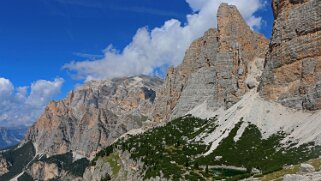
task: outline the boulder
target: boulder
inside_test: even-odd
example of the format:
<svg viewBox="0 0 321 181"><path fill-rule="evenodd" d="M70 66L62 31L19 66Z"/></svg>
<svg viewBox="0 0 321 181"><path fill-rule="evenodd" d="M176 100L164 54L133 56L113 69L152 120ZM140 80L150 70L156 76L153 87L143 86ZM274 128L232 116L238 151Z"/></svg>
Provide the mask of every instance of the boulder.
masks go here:
<svg viewBox="0 0 321 181"><path fill-rule="evenodd" d="M300 169L299 172L302 173L308 173L315 172L315 169L312 165L304 163L300 165Z"/></svg>

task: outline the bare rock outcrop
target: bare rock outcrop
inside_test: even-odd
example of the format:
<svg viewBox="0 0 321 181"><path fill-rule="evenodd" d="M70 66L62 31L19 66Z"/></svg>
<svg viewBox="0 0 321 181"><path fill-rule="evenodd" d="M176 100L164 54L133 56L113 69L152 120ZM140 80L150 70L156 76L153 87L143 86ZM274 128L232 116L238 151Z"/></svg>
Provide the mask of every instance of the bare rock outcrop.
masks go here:
<svg viewBox="0 0 321 181"><path fill-rule="evenodd" d="M0 176L10 171L8 169L9 166L6 160L2 158L0 158Z"/></svg>
<svg viewBox="0 0 321 181"><path fill-rule="evenodd" d="M108 178L112 180L127 180L136 181L145 180L142 176L140 171L143 170L143 165L140 161L136 162L130 158L130 153L126 151L127 152L123 152L119 150L117 152L107 157L99 158L94 166L91 166L87 168L83 176L83 180L86 181L99 181Z"/></svg>
<svg viewBox="0 0 321 181"><path fill-rule="evenodd" d="M312 165L304 163L302 164L300 164L300 168L299 172L302 173L308 173L315 172L315 169Z"/></svg>
<svg viewBox="0 0 321 181"><path fill-rule="evenodd" d="M99 81L91 81L73 91L62 101L54 101L49 104L39 119L28 132L23 142L32 141L37 150L37 154L57 155L72 151L77 154L89 157L93 155L102 148L106 147L121 135L132 129L140 128L149 115L152 108L155 97L155 90L162 84L162 80L145 76L136 76L138 77L121 78L117 78L109 80Z"/></svg>
<svg viewBox="0 0 321 181"><path fill-rule="evenodd" d="M283 181L317 181L321 179L321 173L320 171L316 171L314 167L313 166L309 164L304 163L300 165L300 167L299 172L295 174L287 174L284 176L283 177Z"/></svg>
<svg viewBox="0 0 321 181"><path fill-rule="evenodd" d="M268 100L276 101L285 106L298 109L317 110L321 108L321 0L273 0L273 7L275 19L272 38L265 64L265 68L262 81L260 88L260 95Z"/></svg>
<svg viewBox="0 0 321 181"><path fill-rule="evenodd" d="M164 85L158 93L153 114L153 118L155 122L166 121L185 114L196 106L206 101L209 109L214 110L223 106L227 108L234 104L250 89L254 88L257 84L257 73L251 73L252 66L260 64L263 60L268 47L268 40L261 35L253 32L243 19L236 7L227 4L223 4L219 7L218 14L218 25L217 29L211 29L206 32L204 36L194 41L186 52L183 63L176 67L169 67ZM255 72L260 72L263 68L263 66L259 66L253 69L261 69Z"/></svg>
<svg viewBox="0 0 321 181"><path fill-rule="evenodd" d="M30 174L34 179L39 180L48 180L53 179L59 176L60 175L58 166L55 164L50 164L42 162L37 162L32 165L30 169Z"/></svg>

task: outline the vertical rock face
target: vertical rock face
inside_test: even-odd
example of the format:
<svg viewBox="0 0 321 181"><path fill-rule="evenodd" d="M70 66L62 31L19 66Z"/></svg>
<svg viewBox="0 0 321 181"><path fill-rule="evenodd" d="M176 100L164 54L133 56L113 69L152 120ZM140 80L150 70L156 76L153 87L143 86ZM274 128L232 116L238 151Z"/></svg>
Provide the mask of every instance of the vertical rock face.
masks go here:
<svg viewBox="0 0 321 181"><path fill-rule="evenodd" d="M91 156L97 151L111 143L117 138L131 129L140 128L149 115L154 102L156 89L162 84L162 80L145 76L120 78L102 81L91 81L80 87L76 91L72 91L63 101L51 102L34 126L29 130L25 138L24 142L31 141L34 143L38 154L44 153L50 155L62 154L72 150L78 154L85 156Z"/></svg>
<svg viewBox="0 0 321 181"><path fill-rule="evenodd" d="M268 47L268 40L262 36L252 31L243 19L236 7L222 4L218 11L218 28L209 30L200 38L194 41L186 52L184 59L182 64L175 68L169 68L164 85L157 94L157 98L153 115L154 120L157 122L174 118L185 114L196 106L206 101L209 109L216 109L220 107L228 108L239 100L248 90L253 88L258 84L256 79L263 67L263 60Z"/></svg>
<svg viewBox="0 0 321 181"><path fill-rule="evenodd" d="M273 0L273 7L275 19L273 30L273 34L268 54L266 59L262 82L260 86L260 95L269 100L277 101L283 105L289 107L299 109L316 110L321 108L321 0Z"/></svg>

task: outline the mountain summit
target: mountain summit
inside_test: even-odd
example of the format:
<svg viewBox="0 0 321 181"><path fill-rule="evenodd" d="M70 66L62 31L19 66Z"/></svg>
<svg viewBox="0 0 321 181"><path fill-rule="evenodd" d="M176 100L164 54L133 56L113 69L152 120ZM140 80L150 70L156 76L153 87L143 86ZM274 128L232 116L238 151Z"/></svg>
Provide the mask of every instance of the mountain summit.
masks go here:
<svg viewBox="0 0 321 181"><path fill-rule="evenodd" d="M200 38L194 41L186 52L182 64L168 69L165 81L147 76L130 77L88 82L69 94L64 100L51 102L39 119L29 131L18 147L0 152L0 180L82 180L86 181L119 180L240 180L246 178L253 180L320 180L321 148L321 92L320 80L321 44L320 40L321 10L321 0L272 0L275 19L271 43L261 35L252 31L243 19L236 7L224 3L219 7L217 17L217 29L210 29Z"/></svg>
<svg viewBox="0 0 321 181"><path fill-rule="evenodd" d="M263 69L263 64L266 51L267 51L269 42L263 35L253 32L243 19L236 7L224 3L219 6L217 17L218 22L217 29L211 29L206 32L204 36L194 41L187 51L182 64L175 68L169 67L164 85L158 93L153 114L154 119L156 122L169 120L183 115L199 104L205 102L210 110L215 110L223 106L229 108L241 99L244 94L258 85L259 78Z"/></svg>
<svg viewBox="0 0 321 181"><path fill-rule="evenodd" d="M111 144L114 140L132 129L140 128L147 119L153 106L157 88L162 84L162 80L145 76L135 76L137 77L118 78L100 81L90 81L73 91L62 101L54 101L49 104L34 126L29 130L23 142L25 143L31 141L34 145L38 154L54 155L67 153L71 150L76 154L83 157L89 157L95 155L95 152Z"/></svg>

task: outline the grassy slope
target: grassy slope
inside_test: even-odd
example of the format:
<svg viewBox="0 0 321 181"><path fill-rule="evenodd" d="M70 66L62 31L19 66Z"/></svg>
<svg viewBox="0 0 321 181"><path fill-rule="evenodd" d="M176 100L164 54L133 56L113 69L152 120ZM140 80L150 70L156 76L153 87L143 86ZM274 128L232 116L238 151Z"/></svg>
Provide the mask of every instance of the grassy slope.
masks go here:
<svg viewBox="0 0 321 181"><path fill-rule="evenodd" d="M93 161L92 164L100 157L109 156L114 152L128 150L131 154L131 158L135 160L141 159L144 163L144 169L142 173L145 179L163 175L174 180L184 179L189 180L193 180L197 179L202 180L213 178L217 179L226 178L234 180L250 176L250 172L252 168L258 168L265 174L281 169L286 164L295 164L320 156L320 147L315 147L312 143L298 147L293 147L285 149L280 147L280 141L284 136L283 132L273 135L264 141L259 130L255 125L248 125L239 141L235 143L233 139L242 122L241 120L233 129L227 138L223 139L217 149L207 156L202 156L210 147L200 142L195 141L195 137L201 133L209 133L215 130L215 118L208 120L187 116L188 117L179 118L174 120L163 127L159 127L140 135L132 136L126 140L121 140L101 151ZM243 167L247 168L247 172L241 172L230 169L213 169L212 166L223 165ZM222 156L222 160L214 159L218 156Z"/></svg>
<svg viewBox="0 0 321 181"><path fill-rule="evenodd" d="M106 161L108 162L112 169L113 175L118 175L119 171L120 171L121 167L118 162L120 158L119 159L119 154L117 153L112 153L112 154L107 157L106 156Z"/></svg>
<svg viewBox="0 0 321 181"><path fill-rule="evenodd" d="M258 178L263 181L278 180L283 180L283 176L287 174L295 174L299 171L300 167L300 165L289 165L291 166L287 166L282 169L278 171L267 174L260 177ZM320 171L321 169L321 160L319 157L318 159L314 159L304 162L312 165L315 169L316 171Z"/></svg>

